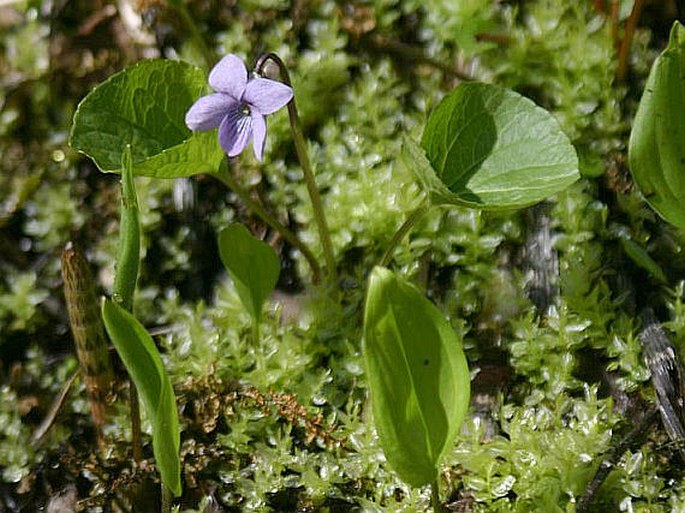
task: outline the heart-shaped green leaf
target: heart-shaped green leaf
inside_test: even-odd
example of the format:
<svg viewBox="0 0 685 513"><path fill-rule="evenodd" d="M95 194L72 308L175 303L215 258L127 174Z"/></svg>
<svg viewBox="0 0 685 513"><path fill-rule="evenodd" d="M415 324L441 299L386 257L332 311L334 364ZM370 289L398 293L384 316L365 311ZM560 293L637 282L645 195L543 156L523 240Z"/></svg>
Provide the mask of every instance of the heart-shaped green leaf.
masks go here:
<svg viewBox="0 0 685 513"><path fill-rule="evenodd" d="M179 448L180 444L180 436L177 407L172 386L158 351L151 337L139 321L114 301L107 299L102 304L102 317L108 334L138 391L153 427L153 451L162 482L178 497L181 493Z"/></svg>
<svg viewBox="0 0 685 513"><path fill-rule="evenodd" d="M473 207L495 209L523 207L537 202L564 189L579 178L578 161L575 150L555 119L545 110L514 91L485 83L464 83L442 100L430 117L423 134L422 143L430 167L420 164L411 165L422 183L427 186L432 200L436 204L456 204Z"/></svg>
<svg viewBox="0 0 685 513"><path fill-rule="evenodd" d="M280 263L274 250L266 243L252 236L245 226L236 222L219 233L218 242L221 260L228 271L243 304L253 318L255 323L260 322L263 303L276 285L280 271Z"/></svg>
<svg viewBox="0 0 685 513"><path fill-rule="evenodd" d="M197 98L207 91L205 72L187 63L168 60L145 60L132 67L119 72L97 87L82 100L75 114L70 138L70 145L91 158L103 172L119 172L125 146L131 144L133 151L134 174L166 178L184 177L200 173L214 173L225 156L218 143L215 131L193 133L185 126L185 113Z"/></svg>
<svg viewBox="0 0 685 513"><path fill-rule="evenodd" d="M685 81L682 74L685 69L685 27L676 21L671 31L669 45L655 61L650 72L634 121L629 144L629 163L632 176L649 204L656 212L669 222L681 229L685 229Z"/></svg>
<svg viewBox="0 0 685 513"><path fill-rule="evenodd" d="M433 484L437 475L440 458L453 442L466 415L470 398L470 376L461 341L439 310L413 286L387 269L377 266L371 273L365 306L363 352L367 370L372 407L381 445L389 462L403 480L413 486Z"/></svg>

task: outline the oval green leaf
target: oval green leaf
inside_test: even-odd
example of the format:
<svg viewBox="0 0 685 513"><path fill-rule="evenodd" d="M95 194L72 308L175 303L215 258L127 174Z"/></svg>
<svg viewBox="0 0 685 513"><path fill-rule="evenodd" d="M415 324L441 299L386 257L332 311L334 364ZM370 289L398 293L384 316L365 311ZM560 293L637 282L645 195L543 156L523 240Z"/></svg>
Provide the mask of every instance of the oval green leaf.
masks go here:
<svg viewBox="0 0 685 513"><path fill-rule="evenodd" d="M218 143L215 131L193 133L185 126L185 113L197 98L206 92L206 74L201 70L185 62L155 59L143 61L114 75L97 87L82 100L75 113L70 138L70 145L91 158L103 172L119 172L124 148L130 144L133 149L134 174L166 178L186 177L195 174L216 172L224 154Z"/></svg>
<svg viewBox="0 0 685 513"><path fill-rule="evenodd" d="M516 92L494 85L473 82L462 84L441 101L428 120L421 143L430 166L431 177L419 176L422 183L430 185L429 191L434 204L453 204L490 209L518 208L533 204L567 187L579 178L578 161L574 147L551 114Z"/></svg>
<svg viewBox="0 0 685 513"><path fill-rule="evenodd" d="M221 259L235 285L238 294L243 304L257 324L260 320L263 303L276 286L280 271L280 263L274 250L266 243L252 236L246 227L236 222L219 233L218 242Z"/></svg>
<svg viewBox="0 0 685 513"><path fill-rule="evenodd" d="M685 66L685 28L676 21L671 31L669 45L653 64L634 120L629 143L629 165L633 178L651 207L667 221L679 228L685 229L685 80L683 73Z"/></svg>
<svg viewBox="0 0 685 513"><path fill-rule="evenodd" d="M115 302L106 298L102 306L102 315L106 330L139 393L153 428L153 451L162 482L174 495L179 496L181 492L179 451L180 447L180 434L177 407L172 386L158 351L152 339L146 330L134 317Z"/></svg>
<svg viewBox="0 0 685 513"><path fill-rule="evenodd" d="M377 266L371 273L365 306L363 351L367 372L374 417L381 445L389 462L403 480L415 487L433 483L437 475L440 458L453 442L466 415L470 398L470 375L460 339L437 308L413 286L387 269Z"/></svg>

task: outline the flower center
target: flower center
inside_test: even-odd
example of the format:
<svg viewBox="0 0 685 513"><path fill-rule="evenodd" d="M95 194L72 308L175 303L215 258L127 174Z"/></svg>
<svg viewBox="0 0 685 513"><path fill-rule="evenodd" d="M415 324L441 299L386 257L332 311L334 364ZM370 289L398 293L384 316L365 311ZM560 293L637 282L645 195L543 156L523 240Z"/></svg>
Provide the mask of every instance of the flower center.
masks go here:
<svg viewBox="0 0 685 513"><path fill-rule="evenodd" d="M242 115L249 116L250 114L250 110L248 104L244 103L243 102L239 108L239 109Z"/></svg>

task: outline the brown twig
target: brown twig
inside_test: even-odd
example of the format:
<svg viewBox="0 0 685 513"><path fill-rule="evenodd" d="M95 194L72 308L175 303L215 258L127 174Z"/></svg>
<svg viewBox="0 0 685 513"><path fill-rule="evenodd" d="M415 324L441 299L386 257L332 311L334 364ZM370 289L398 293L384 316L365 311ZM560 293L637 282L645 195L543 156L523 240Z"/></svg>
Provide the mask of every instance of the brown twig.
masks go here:
<svg viewBox="0 0 685 513"><path fill-rule="evenodd" d="M51 406L48 413L37 429L33 433L31 438L34 443L39 441L48 431L53 424L75 380L79 376L79 372L77 369L67 381L60 392L60 393Z"/></svg>
<svg viewBox="0 0 685 513"><path fill-rule="evenodd" d="M376 33L372 33L364 36L361 42L374 50L389 54L395 58L413 63L425 64L438 69L450 77L458 79L462 81L471 81L476 80L472 76L448 64L432 58L425 55L422 50Z"/></svg>
<svg viewBox="0 0 685 513"><path fill-rule="evenodd" d="M600 13L604 13L606 8L604 0L594 0L594 8L596 12Z"/></svg>
<svg viewBox="0 0 685 513"><path fill-rule="evenodd" d="M620 46L620 42L618 38L619 21L620 11L620 4L619 0L612 0L611 5L611 13L610 11L612 26L612 30L611 34L612 36L612 40L614 44L614 48L618 51Z"/></svg>
<svg viewBox="0 0 685 513"><path fill-rule="evenodd" d="M635 0L631 13L626 23L625 31L618 52L618 62L616 72L616 79L620 82L624 81L627 75L630 50L635 31L644 6L644 0Z"/></svg>
<svg viewBox="0 0 685 513"><path fill-rule="evenodd" d="M649 429L653 424L657 417L659 410L655 407L651 407L634 426L628 434L617 444L610 449L604 456L592 480L588 485L583 495L579 500L576 511L579 513L584 513L588 511L593 499L600 487L623 454L628 450L638 447L642 442Z"/></svg>

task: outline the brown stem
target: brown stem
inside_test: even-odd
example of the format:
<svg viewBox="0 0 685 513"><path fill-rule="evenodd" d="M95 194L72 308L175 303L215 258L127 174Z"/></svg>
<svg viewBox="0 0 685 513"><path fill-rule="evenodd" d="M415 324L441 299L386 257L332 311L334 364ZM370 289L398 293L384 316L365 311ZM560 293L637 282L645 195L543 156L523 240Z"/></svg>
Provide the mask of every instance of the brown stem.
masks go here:
<svg viewBox="0 0 685 513"><path fill-rule="evenodd" d="M630 50L631 45L636 28L644 6L644 0L635 0L631 13L627 21L623 38L619 49L618 58L618 62L616 72L616 79L620 82L624 81L627 75Z"/></svg>
<svg viewBox="0 0 685 513"><path fill-rule="evenodd" d="M612 25L611 30L613 44L617 52L620 47L620 42L618 38L619 21L620 11L620 4L619 0L612 0L611 5L611 21Z"/></svg>
<svg viewBox="0 0 685 513"><path fill-rule="evenodd" d="M594 0L594 8L596 12L600 13L604 13L605 11L605 1L603 0Z"/></svg>
<svg viewBox="0 0 685 513"><path fill-rule="evenodd" d="M398 59L414 63L418 63L425 64L440 70L447 75L463 81L473 81L474 77L443 62L433 58L426 56L422 50L379 34L372 34L364 37L363 42L372 49L389 54Z"/></svg>

